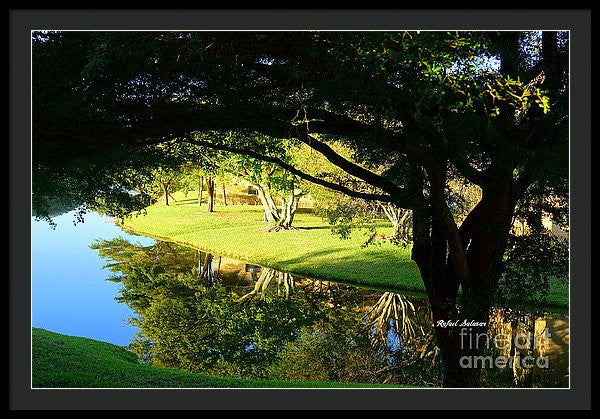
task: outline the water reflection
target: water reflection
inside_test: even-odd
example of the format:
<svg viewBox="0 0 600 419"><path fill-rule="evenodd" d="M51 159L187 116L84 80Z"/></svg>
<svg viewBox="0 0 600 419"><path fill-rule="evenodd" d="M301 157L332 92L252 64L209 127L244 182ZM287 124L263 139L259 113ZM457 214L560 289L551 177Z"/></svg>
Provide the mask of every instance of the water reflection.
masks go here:
<svg viewBox="0 0 600 419"><path fill-rule="evenodd" d="M323 381L339 381L434 386L441 386L441 367L428 302L424 299L304 278L166 242L158 242L150 246L139 246L121 238L92 244L114 275L109 279L122 284L120 299L137 313L133 322L140 330L129 346L144 361L155 365L230 377ZM484 355L494 359L504 356L513 359L503 367L483 369L482 385L497 387L518 386L568 386L568 322L566 318L494 308L490 317L489 335L492 340L501 335L514 337L523 334L534 336L527 345L494 345L484 350ZM548 357L549 368L535 366L528 368L515 361L516 356ZM551 338L543 338L540 333L548 328Z"/></svg>
<svg viewBox="0 0 600 419"><path fill-rule="evenodd" d="M501 374L487 374L490 382L505 382L510 379L513 385L521 387L568 387L569 379L569 325L567 316L552 315L497 308L492 308L489 324L490 328L489 335L500 341L499 337L504 337L504 344L497 344L486 350L486 354L496 358L501 357L508 360L506 367L500 370Z"/></svg>
<svg viewBox="0 0 600 419"><path fill-rule="evenodd" d="M90 213L86 216L85 223L73 224L75 213L69 212L53 218L53 225L32 218L31 230L31 308L32 326L42 328L67 335L87 337L120 345L126 345L136 331L126 321L133 314L125 304L115 304L114 297L119 294L118 285L104 281L108 272L101 269L103 262L98 256L97 252L89 248L89 243L97 237L109 238L121 236L140 242L144 245L154 243L153 239L130 235L126 233L109 218L95 213Z"/></svg>

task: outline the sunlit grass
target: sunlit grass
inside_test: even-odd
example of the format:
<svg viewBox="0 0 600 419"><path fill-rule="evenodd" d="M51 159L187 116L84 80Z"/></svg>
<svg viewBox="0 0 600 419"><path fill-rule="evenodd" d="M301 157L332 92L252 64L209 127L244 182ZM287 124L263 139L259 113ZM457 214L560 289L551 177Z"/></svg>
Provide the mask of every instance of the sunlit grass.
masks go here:
<svg viewBox="0 0 600 419"><path fill-rule="evenodd" d="M423 288L417 266L410 259L410 250L387 243L373 245L363 248L368 233L365 229L354 231L349 239L343 239L332 233L328 223L305 209L299 209L294 221L296 229L288 231L268 232L262 219L263 213L261 206L215 206L215 213L206 213L206 206L199 207L193 199L182 200L181 196L175 195L178 200L174 205L159 204L149 207L145 216L134 217L125 221L126 226L138 232L196 246L223 255L313 278L339 280L351 283L382 287L390 287L422 292ZM378 232L385 233L390 231L385 224Z"/></svg>

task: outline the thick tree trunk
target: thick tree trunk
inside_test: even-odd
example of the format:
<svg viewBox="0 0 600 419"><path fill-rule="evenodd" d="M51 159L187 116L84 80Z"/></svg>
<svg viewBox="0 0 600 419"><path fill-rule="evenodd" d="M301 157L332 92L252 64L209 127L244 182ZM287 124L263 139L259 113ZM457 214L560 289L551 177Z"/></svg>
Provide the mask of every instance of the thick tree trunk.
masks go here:
<svg viewBox="0 0 600 419"><path fill-rule="evenodd" d="M296 194L292 191L288 196L282 198L281 207L278 208L270 192L268 185L262 185L256 184L255 186L258 191L258 195L264 209L264 219L268 224L268 229L271 231L285 230L293 228L292 225L296 211L298 207L298 200L300 195Z"/></svg>
<svg viewBox="0 0 600 419"><path fill-rule="evenodd" d="M413 210L413 241L412 258L418 265L430 302L437 344L441 352L443 367L443 387L479 387L482 364L481 354L487 345L487 326L491 304L501 272L501 267L514 207L511 200L511 185L508 181L503 184L497 183L489 188L483 188L482 199L467 217L458 230L464 260L462 265L455 260L462 254L451 247L457 243L452 241L453 232L439 207L420 208ZM440 322L459 322L445 327ZM511 173L506 171L504 179L511 179ZM461 327L463 321L476 323L470 323ZM463 291L459 297L459 287Z"/></svg>
<svg viewBox="0 0 600 419"><path fill-rule="evenodd" d="M434 274L429 279L428 293L432 311L432 319L434 326L436 341L440 350L443 367L443 387L458 388L480 386L481 360L482 350L486 348L489 343L487 339L487 324L489 320L489 311L490 307L488 298L483 299L476 297L475 293L463 289L463 295L457 299L458 286L451 262L436 261L433 257L430 261L429 272Z"/></svg>
<svg viewBox="0 0 600 419"><path fill-rule="evenodd" d="M206 182L207 186L207 196L208 212L214 212L214 206L215 186L215 182L213 178L212 177L208 177Z"/></svg>
<svg viewBox="0 0 600 419"><path fill-rule="evenodd" d="M464 336L456 332L450 336L445 344L441 345L441 355L443 366L443 388L476 388L481 387L481 372L482 362L481 358L482 348L474 348L464 347L464 345L469 345L469 338L474 340L481 335L485 335L485 332L467 332ZM480 339L480 344L484 344L484 339Z"/></svg>

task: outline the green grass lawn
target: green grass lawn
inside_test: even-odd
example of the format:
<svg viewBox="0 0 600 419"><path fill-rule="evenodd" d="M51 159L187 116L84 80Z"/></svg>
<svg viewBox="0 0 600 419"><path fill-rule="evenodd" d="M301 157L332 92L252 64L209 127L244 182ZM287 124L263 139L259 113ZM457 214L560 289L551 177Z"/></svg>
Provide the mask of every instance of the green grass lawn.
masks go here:
<svg viewBox="0 0 600 419"><path fill-rule="evenodd" d="M37 328L32 328L32 387L37 388L204 388L208 387L235 388L241 387L252 388L280 388L303 387L307 388L340 387L393 387L380 385L332 382L300 382L257 380L248 380L212 377L171 369L156 367L138 363L136 355L119 346L86 338L64 335Z"/></svg>
<svg viewBox="0 0 600 419"><path fill-rule="evenodd" d="M177 201L168 206L160 203L147 208L147 214L125 219L125 227L134 232L195 247L218 254L316 279L329 280L380 289L395 290L425 297L425 291L417 266L410 258L410 249L396 246L389 243L378 244L362 247L367 238L365 230L355 230L349 239L342 239L332 233L327 223L319 217L306 210L299 209L293 224L299 229L289 231L267 232L263 220L262 206L239 205L231 206L215 206L215 213L208 213L206 205L199 207L193 197L187 199L181 194L174 194ZM563 285L551 288L544 307L564 309L568 306L568 288ZM379 233L389 232L391 227L381 227Z"/></svg>

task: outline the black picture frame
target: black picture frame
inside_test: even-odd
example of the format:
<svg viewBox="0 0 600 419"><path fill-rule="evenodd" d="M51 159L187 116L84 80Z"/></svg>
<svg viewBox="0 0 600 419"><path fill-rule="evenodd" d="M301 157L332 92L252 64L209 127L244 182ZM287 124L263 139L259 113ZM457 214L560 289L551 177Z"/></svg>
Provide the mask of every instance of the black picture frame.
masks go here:
<svg viewBox="0 0 600 419"><path fill-rule="evenodd" d="M587 409L591 407L591 72L591 10L546 10L532 9L510 10L422 10L412 9L360 10L324 9L180 10L158 9L153 10L107 9L97 10L47 9L41 10L11 9L9 13L9 211L9 408L16 409L339 409L366 410L391 409ZM407 30L569 30L571 64L570 212L571 232L570 275L570 370L571 380L569 389L474 389L456 390L434 389L384 389L378 390L342 389L193 389L171 390L154 389L118 390L114 389L60 390L31 389L31 262L30 258L31 208L31 72L31 29L90 30Z"/></svg>

